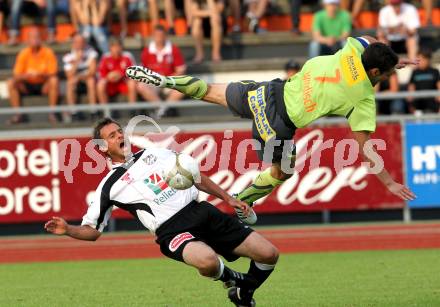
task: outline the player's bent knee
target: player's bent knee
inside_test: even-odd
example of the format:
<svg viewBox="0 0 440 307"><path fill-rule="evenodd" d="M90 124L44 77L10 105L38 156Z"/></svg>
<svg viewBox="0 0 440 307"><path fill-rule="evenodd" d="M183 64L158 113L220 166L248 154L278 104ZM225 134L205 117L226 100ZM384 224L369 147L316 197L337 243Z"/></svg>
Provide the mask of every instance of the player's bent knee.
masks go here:
<svg viewBox="0 0 440 307"><path fill-rule="evenodd" d="M277 263L279 256L279 252L277 248L273 245L272 244L268 244L263 248L261 248L259 252L253 260L261 263L273 265Z"/></svg>
<svg viewBox="0 0 440 307"><path fill-rule="evenodd" d="M7 82L7 87L10 88L14 88L17 84L19 82L15 82L17 81L13 78L11 80L10 78Z"/></svg>
<svg viewBox="0 0 440 307"><path fill-rule="evenodd" d="M189 242L185 247L182 253L183 258L185 263L192 266L196 268L202 276L210 277L215 276L218 272L219 264L219 260L217 254L208 246L204 243L195 241L193 242Z"/></svg>
<svg viewBox="0 0 440 307"><path fill-rule="evenodd" d="M204 276L209 277L215 276L218 272L219 265L219 261L217 256L214 252L200 259L197 265L198 270L200 274Z"/></svg>
<svg viewBox="0 0 440 307"><path fill-rule="evenodd" d="M205 255L199 259L197 267L200 269L207 270L209 270L213 268L216 269L218 266L218 261L219 261L217 256L215 253L211 253L207 255Z"/></svg>
<svg viewBox="0 0 440 307"><path fill-rule="evenodd" d="M48 81L50 86L58 86L58 78L54 76L53 76L49 78Z"/></svg>
<svg viewBox="0 0 440 307"><path fill-rule="evenodd" d="M278 260L279 256L279 252L277 248L276 247L272 245L266 249L263 255L263 258L261 262L267 264L276 264Z"/></svg>

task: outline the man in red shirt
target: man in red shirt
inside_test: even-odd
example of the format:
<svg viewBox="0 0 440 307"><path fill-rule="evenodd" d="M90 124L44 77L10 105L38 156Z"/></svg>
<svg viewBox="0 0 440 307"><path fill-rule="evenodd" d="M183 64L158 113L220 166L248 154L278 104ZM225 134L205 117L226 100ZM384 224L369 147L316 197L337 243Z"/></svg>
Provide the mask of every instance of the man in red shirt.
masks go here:
<svg viewBox="0 0 440 307"><path fill-rule="evenodd" d="M186 66L182 54L178 47L173 44L168 40L165 28L158 24L154 29L152 40L143 50L141 56L142 65L160 73L164 75L183 75L186 71ZM147 101L157 102L164 101L176 101L181 100L184 96L183 94L175 90L158 88L144 83L139 82L137 85L138 93ZM161 117L167 112L167 108L164 104L157 110L156 117Z"/></svg>
<svg viewBox="0 0 440 307"><path fill-rule="evenodd" d="M100 104L106 104L109 100L109 98L120 94L127 96L129 103L135 103L137 98L136 95L136 82L127 78L125 75L125 71L127 67L134 65L135 61L131 53L124 51L121 41L116 38L112 38L109 40L110 48L110 52L103 55L99 64L99 80L97 86L98 99Z"/></svg>

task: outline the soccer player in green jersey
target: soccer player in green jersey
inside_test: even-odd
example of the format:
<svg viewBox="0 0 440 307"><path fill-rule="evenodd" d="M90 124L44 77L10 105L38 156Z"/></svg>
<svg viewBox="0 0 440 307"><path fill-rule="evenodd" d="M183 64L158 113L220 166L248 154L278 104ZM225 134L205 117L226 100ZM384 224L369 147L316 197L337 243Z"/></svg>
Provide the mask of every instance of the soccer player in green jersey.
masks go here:
<svg viewBox="0 0 440 307"><path fill-rule="evenodd" d="M261 172L252 184L238 194L237 198L251 205L258 199L267 195L275 188L291 177L296 154L292 139L296 129L304 127L319 118L328 115L337 115L346 117L356 140L362 149L376 128L376 112L374 87L377 83L386 79L397 69L413 63L407 60L399 60L397 55L386 45L369 36L348 39L346 45L334 55L317 57L308 60L299 73L285 81L275 80L264 82L245 81L226 84L208 84L204 81L191 76L180 76L170 77L162 76L146 68L135 66L128 68L126 72L127 76L135 80L157 86L175 89L191 97L227 107L236 115L253 120L253 136L257 141L257 154L261 160L272 163L271 167ZM385 168L376 174L389 191L405 200L412 200L416 196L406 187L393 179ZM256 216L252 209L250 216L244 216L237 210L238 216L247 223L256 223ZM362 150L364 161L373 163L367 154ZM291 167L286 171L286 162Z"/></svg>

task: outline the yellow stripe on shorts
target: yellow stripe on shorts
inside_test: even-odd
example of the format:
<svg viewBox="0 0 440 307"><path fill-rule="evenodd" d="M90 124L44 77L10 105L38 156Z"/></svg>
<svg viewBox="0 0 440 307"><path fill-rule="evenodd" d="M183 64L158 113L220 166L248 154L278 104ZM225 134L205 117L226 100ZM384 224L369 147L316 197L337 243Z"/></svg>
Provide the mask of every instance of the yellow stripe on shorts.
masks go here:
<svg viewBox="0 0 440 307"><path fill-rule="evenodd" d="M274 130L270 125L265 112L266 107L265 94L265 89L263 85L256 90L248 92L248 103L252 112L254 116L254 120L258 132L261 137L265 142L270 139L276 135Z"/></svg>

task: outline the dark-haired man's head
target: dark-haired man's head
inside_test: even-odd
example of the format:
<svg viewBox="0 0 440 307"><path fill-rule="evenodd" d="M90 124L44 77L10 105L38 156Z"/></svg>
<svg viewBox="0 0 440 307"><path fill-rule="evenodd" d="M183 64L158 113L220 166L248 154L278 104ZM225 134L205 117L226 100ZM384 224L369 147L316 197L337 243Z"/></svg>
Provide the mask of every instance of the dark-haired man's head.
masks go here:
<svg viewBox="0 0 440 307"><path fill-rule="evenodd" d="M419 62L418 67L423 70L428 69L431 65L432 52L431 49L427 48L421 48L419 52L418 51L418 56Z"/></svg>
<svg viewBox="0 0 440 307"><path fill-rule="evenodd" d="M364 51L362 55L362 63L367 74L373 86L380 82L385 80L389 78L395 71L395 67L398 62L398 57L396 53L387 45L379 42L376 42L369 45Z"/></svg>
<svg viewBox="0 0 440 307"><path fill-rule="evenodd" d="M110 53L112 57L116 58L120 57L123 51L123 44L121 40L118 38L113 36L109 38L109 45Z"/></svg>
<svg viewBox="0 0 440 307"><path fill-rule="evenodd" d="M87 43L85 37L80 33L76 33L72 38L72 49L76 51L83 50L86 46Z"/></svg>
<svg viewBox="0 0 440 307"><path fill-rule="evenodd" d="M285 70L287 79L288 79L293 76L301 70L301 65L294 60L289 60L285 65Z"/></svg>
<svg viewBox="0 0 440 307"><path fill-rule="evenodd" d="M165 27L161 25L157 25L154 27L153 36L153 40L158 48L163 48L167 39L167 33Z"/></svg>
<svg viewBox="0 0 440 307"><path fill-rule="evenodd" d="M36 50L40 48L42 45L42 41L41 34L40 30L36 27L33 27L29 30L28 35L28 44L31 48Z"/></svg>
<svg viewBox="0 0 440 307"><path fill-rule="evenodd" d="M125 152L126 150L124 142L124 136L122 128L120 124L114 120L110 118L103 118L95 123L93 130L93 140L100 140L97 142L99 151L100 151L112 159L113 162L121 162L121 163L125 161Z"/></svg>

